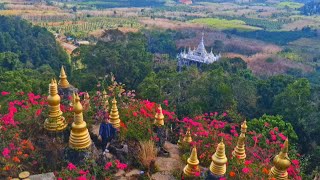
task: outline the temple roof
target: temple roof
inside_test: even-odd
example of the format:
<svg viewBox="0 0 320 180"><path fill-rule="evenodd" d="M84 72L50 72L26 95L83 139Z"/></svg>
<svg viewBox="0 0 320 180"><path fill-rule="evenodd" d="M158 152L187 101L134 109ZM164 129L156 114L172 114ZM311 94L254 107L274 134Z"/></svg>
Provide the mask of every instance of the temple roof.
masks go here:
<svg viewBox="0 0 320 180"><path fill-rule="evenodd" d="M221 57L220 54L216 55L212 53L212 49L210 53L209 53L206 51L204 43L204 33L202 33L202 37L201 40L196 49L192 50L191 50L190 46L187 53L186 50L178 54L177 58L180 60L194 61L197 62L209 64L214 62L218 60Z"/></svg>

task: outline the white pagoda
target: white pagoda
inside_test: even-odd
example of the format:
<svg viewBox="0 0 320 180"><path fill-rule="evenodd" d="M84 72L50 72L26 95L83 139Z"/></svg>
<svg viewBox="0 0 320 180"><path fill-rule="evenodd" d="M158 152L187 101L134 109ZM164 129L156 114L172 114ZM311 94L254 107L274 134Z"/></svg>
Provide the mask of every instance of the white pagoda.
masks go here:
<svg viewBox="0 0 320 180"><path fill-rule="evenodd" d="M196 49L193 50L189 47L188 51L185 50L177 55L178 63L179 70L181 70L181 67L186 66L197 65L195 66L199 67L203 64L210 64L214 62L219 60L221 57L220 53L216 55L212 52L212 50L208 53L205 48L204 43L204 38L202 33L202 37L201 41Z"/></svg>

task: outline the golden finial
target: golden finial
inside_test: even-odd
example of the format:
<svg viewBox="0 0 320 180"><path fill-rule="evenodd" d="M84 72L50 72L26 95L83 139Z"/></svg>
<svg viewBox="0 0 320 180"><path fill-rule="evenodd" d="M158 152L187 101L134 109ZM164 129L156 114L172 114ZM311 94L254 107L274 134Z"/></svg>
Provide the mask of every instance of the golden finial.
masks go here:
<svg viewBox="0 0 320 180"><path fill-rule="evenodd" d="M91 141L88 129L87 128L86 123L83 119L83 108L80 102L80 98L78 94L75 94L74 107L73 105L74 117L74 121L72 124L72 126L69 139L69 146L70 148L79 150L80 149L84 149L88 148L91 144Z"/></svg>
<svg viewBox="0 0 320 180"><path fill-rule="evenodd" d="M49 108L49 117L45 120L44 127L47 130L52 132L56 132L64 130L67 126L67 124L64 117L62 116L62 112L60 108L60 95L59 97L58 92L57 85L55 79L51 79L51 83L49 85L49 95L47 98L47 100Z"/></svg>
<svg viewBox="0 0 320 180"><path fill-rule="evenodd" d="M224 176L226 172L226 168L227 158L225 154L225 145L222 138L222 140L218 145L216 151L212 157L212 161L210 166L209 168L212 174L216 175L217 176Z"/></svg>
<svg viewBox="0 0 320 180"><path fill-rule="evenodd" d="M182 145L183 139L183 131L181 128L179 135L179 139L177 143L179 146Z"/></svg>
<svg viewBox="0 0 320 180"><path fill-rule="evenodd" d="M75 101L75 92L72 93L71 101L69 105L72 106L74 105Z"/></svg>
<svg viewBox="0 0 320 180"><path fill-rule="evenodd" d="M159 105L159 106L156 113L155 118L154 124L158 126L163 126L164 124L164 114L163 116L161 105Z"/></svg>
<svg viewBox="0 0 320 180"><path fill-rule="evenodd" d="M111 111L109 116L110 118L110 122L113 126L115 128L119 128L120 126L120 121L121 121L119 117L119 114L117 106L117 102L115 98L115 96L113 100L112 99L112 104Z"/></svg>
<svg viewBox="0 0 320 180"><path fill-rule="evenodd" d="M192 141L191 133L190 128L187 128L187 130L184 139L183 137L183 142L191 143Z"/></svg>
<svg viewBox="0 0 320 180"><path fill-rule="evenodd" d="M287 170L291 164L290 160L288 156L288 139L286 139L281 150L279 154L274 157L273 162L274 166L271 169L269 174L270 180L271 178L275 178L278 180L287 180L288 178L288 174Z"/></svg>
<svg viewBox="0 0 320 180"><path fill-rule="evenodd" d="M60 79L58 85L62 88L68 88L70 85L67 79L67 75L66 74L63 66L61 67L60 76L59 75Z"/></svg>
<svg viewBox="0 0 320 180"><path fill-rule="evenodd" d="M246 135L245 135L247 128L246 122L245 120L241 126L241 133L239 137L237 142L237 146L235 147L233 152L232 153L233 157L236 157L238 160L243 161L244 161L246 157L245 148L245 139Z"/></svg>
<svg viewBox="0 0 320 180"><path fill-rule="evenodd" d="M104 99L108 99L108 96L106 90L104 89L102 93L102 98Z"/></svg>
<svg viewBox="0 0 320 180"><path fill-rule="evenodd" d="M84 107L85 111L88 111L90 108L90 97L87 91L84 95Z"/></svg>
<svg viewBox="0 0 320 180"><path fill-rule="evenodd" d="M187 160L187 164L184 168L183 171L184 175L188 176L189 177L196 176L197 173L200 173L199 162L197 155L197 151L196 147L193 147L190 157Z"/></svg>

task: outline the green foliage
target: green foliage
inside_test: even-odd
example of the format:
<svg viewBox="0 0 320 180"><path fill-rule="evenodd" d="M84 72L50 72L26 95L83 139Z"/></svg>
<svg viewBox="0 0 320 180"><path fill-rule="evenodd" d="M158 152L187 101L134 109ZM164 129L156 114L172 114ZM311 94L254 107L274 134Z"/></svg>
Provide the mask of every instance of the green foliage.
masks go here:
<svg viewBox="0 0 320 180"><path fill-rule="evenodd" d="M311 1L307 3L302 7L300 8L300 12L305 15L310 16L315 14L319 14L320 12L320 3L316 1Z"/></svg>
<svg viewBox="0 0 320 180"><path fill-rule="evenodd" d="M17 54L10 52L3 52L5 53L0 53L0 66L6 69L7 70L14 70L22 68L23 66L22 62L19 60L19 56Z"/></svg>
<svg viewBox="0 0 320 180"><path fill-rule="evenodd" d="M175 34L177 33L169 30L165 30L167 31L155 31L145 32L146 35L148 39L148 48L151 53L169 54L172 57L176 56L176 48L174 40L174 38Z"/></svg>
<svg viewBox="0 0 320 180"><path fill-rule="evenodd" d="M138 33L130 33L126 36L125 41L116 41L104 42L100 41L94 46L83 46L78 49L73 55L73 62L81 60L81 63L85 65L86 68L81 70L82 73L90 74L94 75L98 77L102 77L107 74L113 73L118 81L125 84L130 89L135 89L139 84L151 70L151 62L152 58L151 54L147 52L146 44L146 40L142 34ZM77 52L81 52L80 54Z"/></svg>
<svg viewBox="0 0 320 180"><path fill-rule="evenodd" d="M306 28L300 31L264 31L264 30L241 32L242 31L231 30L225 31L225 32L243 37L255 39L262 40L266 42L273 43L280 45L285 45L291 42L301 38L312 38L317 36L315 31L314 31L309 28Z"/></svg>
<svg viewBox="0 0 320 180"><path fill-rule="evenodd" d="M9 51L18 55L20 61L27 66L28 62L32 64L32 66L36 68L42 65L49 64L52 68L58 72L61 65L68 65L67 59L68 59L67 55L55 40L54 36L50 32L43 28L37 26L33 26L28 22L17 17L10 17L0 16L0 53ZM17 57L7 53L5 60L8 66L7 68L10 69L16 68L17 62Z"/></svg>
<svg viewBox="0 0 320 180"><path fill-rule="evenodd" d="M282 75L278 75L280 76L275 76L268 78L270 79L263 80L259 80L257 84L257 92L259 96L259 98L257 102L258 109L262 112L268 113L269 114L273 106L275 96L281 93L288 85L289 84L293 82L293 77Z"/></svg>
<svg viewBox="0 0 320 180"><path fill-rule="evenodd" d="M215 18L198 18L200 19L195 19L190 22L195 23L208 25L215 28L224 30L225 29L236 29L244 31L248 31L259 30L260 28L247 25L246 24L244 21L238 20L230 20Z"/></svg>
<svg viewBox="0 0 320 180"><path fill-rule="evenodd" d="M42 94L46 94L48 90L48 83L51 78L55 76L54 72L49 65L44 65L35 70L29 69L23 69L11 71L6 71L0 74L0 83L1 81L0 91L19 92L32 92Z"/></svg>
<svg viewBox="0 0 320 180"><path fill-rule="evenodd" d="M310 101L311 89L309 81L306 79L298 79L286 87L283 92L282 92L276 96L275 97L274 108L277 113L284 116L285 117L287 121L291 122L294 124L298 125L301 121L303 119L308 116L309 112L310 114L311 106Z"/></svg>
<svg viewBox="0 0 320 180"><path fill-rule="evenodd" d="M263 116L258 119L254 119L248 122L248 131L254 131L262 134L264 138L270 138L270 131L273 130L273 132L275 128L278 128L278 131L283 133L283 134L289 138L290 142L290 144L293 143L293 145L296 141L297 143L298 137L294 130L292 125L289 123L284 121L282 116L276 115L278 116L273 116L264 114Z"/></svg>

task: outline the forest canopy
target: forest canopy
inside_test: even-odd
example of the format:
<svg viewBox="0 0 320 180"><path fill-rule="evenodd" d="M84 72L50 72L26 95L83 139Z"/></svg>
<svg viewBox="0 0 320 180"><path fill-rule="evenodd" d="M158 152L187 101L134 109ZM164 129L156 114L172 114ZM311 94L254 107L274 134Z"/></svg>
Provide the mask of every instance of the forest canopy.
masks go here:
<svg viewBox="0 0 320 180"><path fill-rule="evenodd" d="M46 29L38 26L34 26L30 23L17 17L12 17L0 16L0 62L1 66L8 70L12 70L23 67L30 68L37 68L45 64L49 64L51 68L58 71L61 65L68 65L68 56L62 48L56 41L54 36Z"/></svg>

